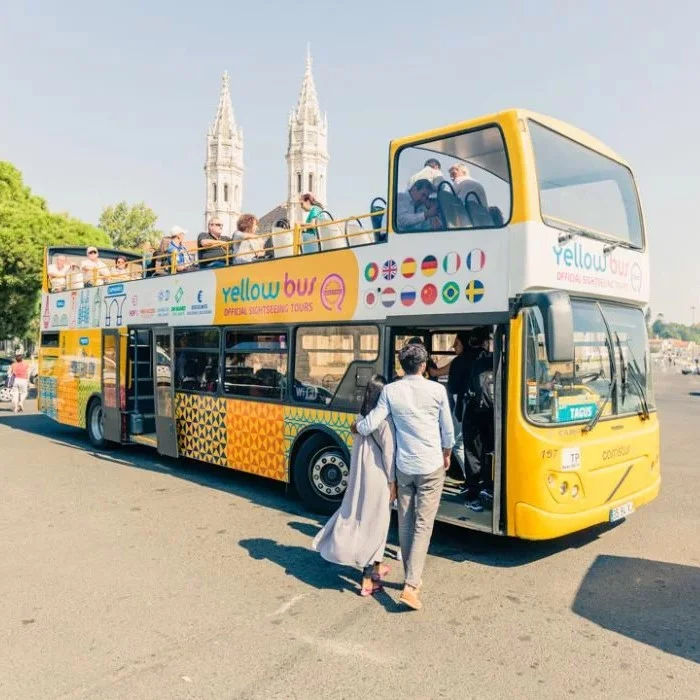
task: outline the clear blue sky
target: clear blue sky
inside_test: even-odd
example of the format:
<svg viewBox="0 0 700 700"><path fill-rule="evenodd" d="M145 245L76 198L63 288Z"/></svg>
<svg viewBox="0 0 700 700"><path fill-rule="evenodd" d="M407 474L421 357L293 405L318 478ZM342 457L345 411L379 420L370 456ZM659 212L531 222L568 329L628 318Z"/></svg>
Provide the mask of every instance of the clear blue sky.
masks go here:
<svg viewBox="0 0 700 700"><path fill-rule="evenodd" d="M235 114L245 138L244 208L260 215L286 198L284 157L288 111L295 104L302 77L306 42L310 40L321 107L329 115L329 207L338 215L366 210L371 196L385 192L388 142L392 138L513 106L532 108L573 123L602 139L631 163L638 179L652 251L652 311L689 323L693 303L700 321L700 235L694 208L700 192L700 143L696 134L700 97L700 9L692 3L625 2L451 2L245 3L215 0L199 3L127 0L103 6L92 1L3 2L0 11L0 157L19 166L32 190L48 199L50 207L96 223L103 206L120 200L145 201L159 214L162 229L179 223L195 234L203 222L205 133L216 109L221 72L229 70Z"/></svg>

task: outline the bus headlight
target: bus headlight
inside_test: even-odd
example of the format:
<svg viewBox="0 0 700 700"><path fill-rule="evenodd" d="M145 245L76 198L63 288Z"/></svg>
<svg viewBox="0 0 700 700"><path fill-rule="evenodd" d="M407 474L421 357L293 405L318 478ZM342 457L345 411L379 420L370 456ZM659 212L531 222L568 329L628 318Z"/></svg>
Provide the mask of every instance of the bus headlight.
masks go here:
<svg viewBox="0 0 700 700"><path fill-rule="evenodd" d="M561 483L559 487L559 491L561 495L563 495L567 492L568 486L568 482L566 481L561 482Z"/></svg>
<svg viewBox="0 0 700 700"><path fill-rule="evenodd" d="M578 485L574 484L571 488L570 495L574 498L578 496L579 490L579 489Z"/></svg>

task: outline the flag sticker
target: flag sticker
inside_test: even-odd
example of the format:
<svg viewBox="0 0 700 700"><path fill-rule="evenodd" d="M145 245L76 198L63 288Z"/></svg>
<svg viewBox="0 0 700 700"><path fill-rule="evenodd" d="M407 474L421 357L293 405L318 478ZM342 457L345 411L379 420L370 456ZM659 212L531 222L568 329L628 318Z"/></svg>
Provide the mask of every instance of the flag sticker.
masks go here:
<svg viewBox="0 0 700 700"><path fill-rule="evenodd" d="M480 301L484 295L485 292L484 285L481 281L477 280L472 280L466 285L465 293L467 298L470 303L476 303Z"/></svg>
<svg viewBox="0 0 700 700"><path fill-rule="evenodd" d="M412 287L408 286L403 288L400 294L400 299L402 306L409 307L413 305L416 299L416 290Z"/></svg>
<svg viewBox="0 0 700 700"><path fill-rule="evenodd" d="M385 261L382 267L382 275L384 279L388 281L392 280L396 277L398 270L396 262L392 259L390 259Z"/></svg>
<svg viewBox="0 0 700 700"><path fill-rule="evenodd" d="M456 302L460 295L460 289L458 283L451 281L446 283L443 287L442 292L442 298L445 303L452 304Z"/></svg>
<svg viewBox="0 0 700 700"><path fill-rule="evenodd" d="M433 284L429 283L424 286L421 291L421 298L422 302L426 305L431 305L436 301L437 297L437 287Z"/></svg>
<svg viewBox="0 0 700 700"><path fill-rule="evenodd" d="M436 257L432 255L427 255L423 260L421 264L421 270L424 276L429 277L433 276L437 271L438 266L438 262Z"/></svg>
<svg viewBox="0 0 700 700"><path fill-rule="evenodd" d="M401 265L401 273L403 277L408 279L412 278L415 274L417 269L417 264L415 258L409 257L404 259Z"/></svg>
<svg viewBox="0 0 700 700"><path fill-rule="evenodd" d="M368 264L365 268L364 274L365 278L368 282L373 282L377 279L379 272L379 266L373 262Z"/></svg>
<svg viewBox="0 0 700 700"><path fill-rule="evenodd" d="M468 270L474 272L480 271L485 267L486 261L486 254L482 249L475 248L468 253L465 259L465 263Z"/></svg>
<svg viewBox="0 0 700 700"><path fill-rule="evenodd" d="M449 252L443 259L442 265L445 272L451 275L456 273L459 269L461 265L461 258L459 254L455 252Z"/></svg>
<svg viewBox="0 0 700 700"><path fill-rule="evenodd" d="M365 293L364 300L365 306L369 308L373 308L377 302L378 295L374 290L370 290Z"/></svg>
<svg viewBox="0 0 700 700"><path fill-rule="evenodd" d="M384 307L389 308L393 306L396 300L396 293L394 289L389 286L382 291L381 296L381 301Z"/></svg>

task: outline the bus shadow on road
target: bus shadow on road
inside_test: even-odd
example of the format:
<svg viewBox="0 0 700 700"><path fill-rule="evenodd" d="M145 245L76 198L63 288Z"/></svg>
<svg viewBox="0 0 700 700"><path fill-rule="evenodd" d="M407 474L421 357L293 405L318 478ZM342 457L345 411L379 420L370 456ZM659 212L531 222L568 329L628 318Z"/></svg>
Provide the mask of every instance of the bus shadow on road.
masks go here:
<svg viewBox="0 0 700 700"><path fill-rule="evenodd" d="M599 555L589 569L580 586L572 606L573 612L605 628L674 655L700 663L700 568L639 558Z"/></svg>

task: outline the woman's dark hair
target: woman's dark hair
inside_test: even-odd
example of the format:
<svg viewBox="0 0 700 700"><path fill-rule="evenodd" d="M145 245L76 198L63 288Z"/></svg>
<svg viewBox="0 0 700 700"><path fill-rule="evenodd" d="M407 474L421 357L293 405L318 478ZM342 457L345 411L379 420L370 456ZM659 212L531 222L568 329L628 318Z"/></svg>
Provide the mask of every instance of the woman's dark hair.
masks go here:
<svg viewBox="0 0 700 700"><path fill-rule="evenodd" d="M305 201L310 203L312 205L318 206L323 208L323 204L315 198L312 193L306 193L300 196L301 201Z"/></svg>
<svg viewBox="0 0 700 700"><path fill-rule="evenodd" d="M376 405L382 390L387 382L386 377L375 373L370 379L367 384L360 412L362 416L366 416Z"/></svg>

